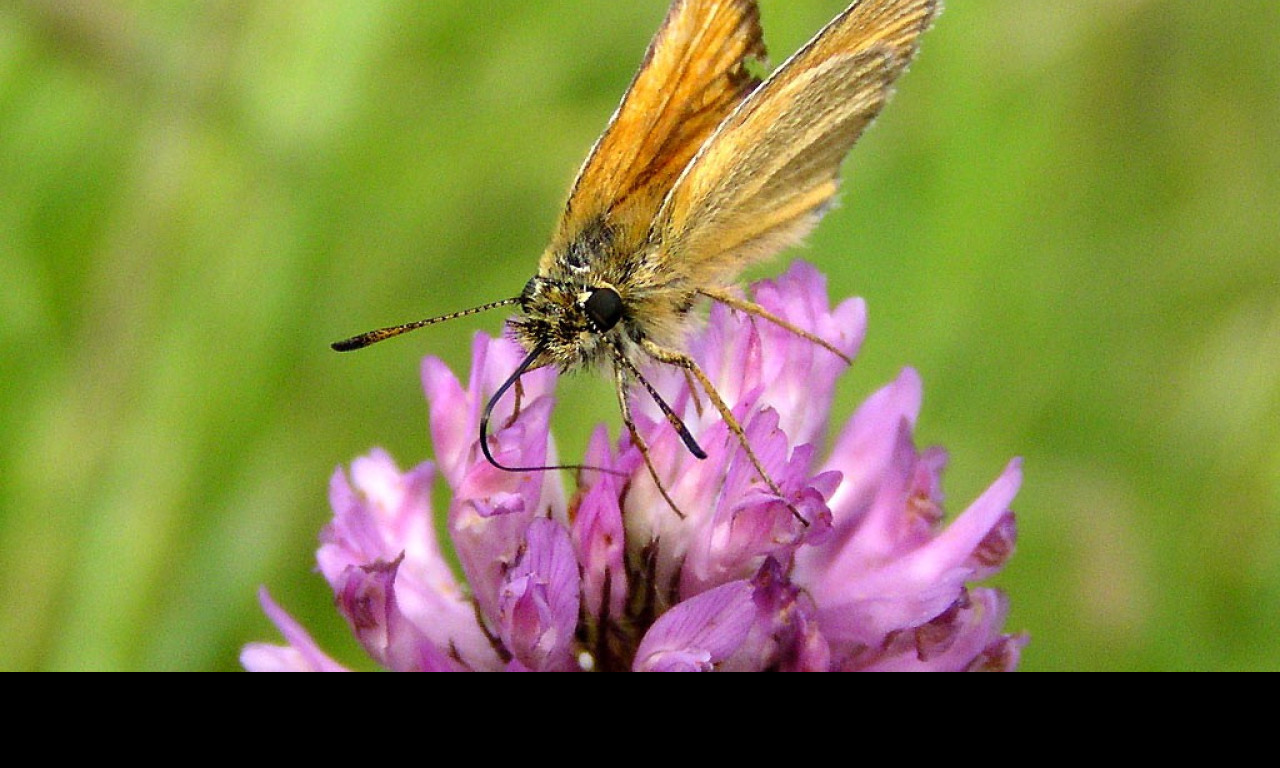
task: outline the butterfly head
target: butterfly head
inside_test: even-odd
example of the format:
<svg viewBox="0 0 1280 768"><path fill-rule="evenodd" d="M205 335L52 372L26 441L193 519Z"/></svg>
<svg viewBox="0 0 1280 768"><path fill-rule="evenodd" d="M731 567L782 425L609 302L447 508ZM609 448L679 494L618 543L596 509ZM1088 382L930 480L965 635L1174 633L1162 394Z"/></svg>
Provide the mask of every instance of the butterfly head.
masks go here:
<svg viewBox="0 0 1280 768"><path fill-rule="evenodd" d="M542 349L534 367L554 365L565 371L592 365L606 353L603 338L617 328L627 315L627 308L619 292L611 285L590 285L576 281L561 281L539 276L529 279L520 297L521 314L509 322L515 336L527 350Z"/></svg>

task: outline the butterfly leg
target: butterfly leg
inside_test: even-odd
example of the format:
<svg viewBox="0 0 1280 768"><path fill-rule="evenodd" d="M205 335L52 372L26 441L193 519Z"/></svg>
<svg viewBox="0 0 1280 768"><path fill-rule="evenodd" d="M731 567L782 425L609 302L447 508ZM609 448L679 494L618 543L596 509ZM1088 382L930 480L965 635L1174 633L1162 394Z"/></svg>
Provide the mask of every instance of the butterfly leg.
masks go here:
<svg viewBox="0 0 1280 768"><path fill-rule="evenodd" d="M616 388L622 419L631 437L633 443L640 452L649 474L658 490L667 503L679 518L684 519L685 515L670 496L659 476L650 456L649 447L636 428L626 396L626 381L625 370L619 365L614 365Z"/></svg>
<svg viewBox="0 0 1280 768"><path fill-rule="evenodd" d="M746 438L744 430L701 367L690 357L686 354L659 346L650 340L645 339L640 342L643 349L658 361L683 368L693 375L743 449L759 476L774 494L784 501L794 516L806 527L810 524L794 507L765 469Z"/></svg>
<svg viewBox="0 0 1280 768"><path fill-rule="evenodd" d="M683 371L689 390L696 414L700 417L703 415L703 411L699 389L691 373L688 369L684 369Z"/></svg>
<svg viewBox="0 0 1280 768"><path fill-rule="evenodd" d="M700 288L698 293L735 309L764 319L784 329L826 349L851 365L853 360L830 343L814 334L798 327L753 302L738 297L726 290L718 288Z"/></svg>
<svg viewBox="0 0 1280 768"><path fill-rule="evenodd" d="M514 424L518 418L521 410L521 403L524 393L521 379L517 378L513 386L514 398L514 402L512 414L505 424L505 428L508 428Z"/></svg>

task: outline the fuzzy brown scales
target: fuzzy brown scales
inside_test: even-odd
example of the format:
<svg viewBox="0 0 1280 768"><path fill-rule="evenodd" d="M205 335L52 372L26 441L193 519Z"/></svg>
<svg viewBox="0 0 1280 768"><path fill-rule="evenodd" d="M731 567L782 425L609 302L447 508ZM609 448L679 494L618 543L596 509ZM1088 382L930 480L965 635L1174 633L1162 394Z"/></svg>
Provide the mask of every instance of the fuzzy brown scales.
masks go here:
<svg viewBox="0 0 1280 768"><path fill-rule="evenodd" d="M564 248L548 251L541 262L540 272L527 283L519 300L521 315L509 321L515 336L527 352L541 351L530 368L552 365L564 372L596 367L610 355L604 336L616 347L633 360L645 339L663 346L678 344L684 331L684 318L693 306L697 293L696 286L669 263L664 265L652 256L654 246L646 245L636 249L620 243L609 226L597 220ZM616 307L608 305L610 292L617 298Z"/></svg>

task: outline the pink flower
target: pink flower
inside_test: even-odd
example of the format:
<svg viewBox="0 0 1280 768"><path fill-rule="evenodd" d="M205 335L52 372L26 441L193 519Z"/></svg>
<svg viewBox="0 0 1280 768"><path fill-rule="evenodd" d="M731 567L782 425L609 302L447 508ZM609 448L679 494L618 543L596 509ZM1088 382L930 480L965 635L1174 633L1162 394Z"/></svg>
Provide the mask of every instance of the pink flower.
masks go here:
<svg viewBox="0 0 1280 768"><path fill-rule="evenodd" d="M768 321L714 305L707 323L687 344L739 421L752 448L783 495L772 493L715 409L692 393L681 372L657 366L646 373L709 455L698 461L646 396L633 398L632 409L654 465L682 517L663 499L627 434L612 447L603 426L594 433L571 496L557 471L499 471L485 460L478 444L478 422L486 401L524 357L513 341L477 336L466 388L434 357L423 362L423 377L437 459L404 472L380 449L335 473L329 490L335 518L322 532L318 564L357 638L376 663L393 670L569 671L574 670L1007 670L1016 668L1026 637L1002 632L1008 603L1000 591L975 585L1001 568L1014 549L1015 523L1010 506L1021 481L1020 461L1012 460L989 488L947 526L944 522L941 476L947 458L941 449L917 450L911 437L921 403L921 382L911 369L864 402L823 454L834 382L847 365L835 354ZM854 356L865 333L865 306L855 298L830 309L823 279L813 268L798 262L782 278L753 286L753 298L766 309ZM545 368L522 376L519 400L510 392L492 413L490 448L505 466L534 467L560 463L548 431L555 373ZM250 644L241 657L250 670L341 669L263 592L264 609L281 630L288 645ZM430 492L438 472L451 491L446 520L457 565L454 569L436 538Z"/></svg>

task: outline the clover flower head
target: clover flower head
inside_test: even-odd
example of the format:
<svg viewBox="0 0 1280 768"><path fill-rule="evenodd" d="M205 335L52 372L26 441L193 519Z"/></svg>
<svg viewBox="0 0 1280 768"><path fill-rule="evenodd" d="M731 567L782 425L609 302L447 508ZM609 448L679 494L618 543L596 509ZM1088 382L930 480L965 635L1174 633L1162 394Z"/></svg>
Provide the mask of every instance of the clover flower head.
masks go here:
<svg viewBox="0 0 1280 768"><path fill-rule="evenodd" d="M482 407L524 356L513 340L476 336L469 381L464 386L438 359L426 358L421 369L437 460L404 471L380 449L335 472L329 486L334 518L321 534L318 569L334 590L337 607L371 658L387 669L433 671L647 671L1008 670L1016 668L1026 637L1002 631L1009 604L1001 591L976 584L998 571L1012 554L1016 535L1011 504L1021 482L1020 460L1012 460L986 490L948 525L940 486L947 455L940 448L917 449L912 436L923 396L919 376L909 369L867 399L833 436L827 435L834 387L846 364L830 351L768 321L717 304L687 346L730 408L781 496L764 484L738 439L681 372L661 365L645 372L710 455L703 461L691 455L651 400L636 395L631 402L636 427L679 514L663 498L628 433L612 444L603 425L593 433L571 491L557 471L500 471L485 460L477 440ZM822 275L798 262L780 278L753 285L753 299L773 314L822 338L850 358L857 353L865 331L865 305L856 298L830 308ZM504 466L536 467L560 464L548 429L556 373L544 368L522 376L519 397L504 397L492 415L491 453ZM260 601L287 644L251 643L241 655L248 670L342 670L264 590ZM430 493L438 475L449 488L448 551L437 538Z"/></svg>

